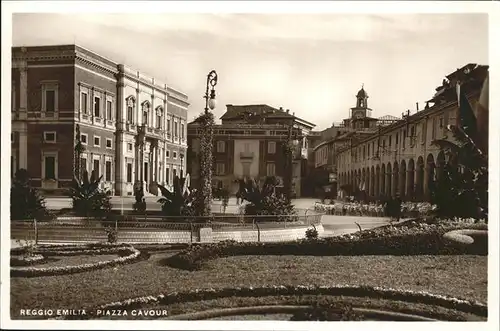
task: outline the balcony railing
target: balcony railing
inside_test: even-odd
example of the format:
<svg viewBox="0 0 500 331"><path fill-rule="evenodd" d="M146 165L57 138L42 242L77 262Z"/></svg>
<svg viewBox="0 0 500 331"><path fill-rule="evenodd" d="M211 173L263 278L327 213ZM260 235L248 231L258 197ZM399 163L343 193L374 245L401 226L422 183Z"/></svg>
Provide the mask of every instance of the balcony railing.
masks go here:
<svg viewBox="0 0 500 331"><path fill-rule="evenodd" d="M240 159L253 159L254 157L254 152L240 152Z"/></svg>

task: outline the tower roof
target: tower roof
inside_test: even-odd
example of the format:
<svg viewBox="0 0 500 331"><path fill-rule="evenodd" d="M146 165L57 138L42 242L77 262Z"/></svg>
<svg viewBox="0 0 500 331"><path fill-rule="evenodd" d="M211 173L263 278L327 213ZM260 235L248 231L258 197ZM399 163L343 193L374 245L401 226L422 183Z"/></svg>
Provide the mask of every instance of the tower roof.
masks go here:
<svg viewBox="0 0 500 331"><path fill-rule="evenodd" d="M368 96L365 90L364 91L364 86L362 86L362 87L358 92L356 96L358 98L368 98Z"/></svg>

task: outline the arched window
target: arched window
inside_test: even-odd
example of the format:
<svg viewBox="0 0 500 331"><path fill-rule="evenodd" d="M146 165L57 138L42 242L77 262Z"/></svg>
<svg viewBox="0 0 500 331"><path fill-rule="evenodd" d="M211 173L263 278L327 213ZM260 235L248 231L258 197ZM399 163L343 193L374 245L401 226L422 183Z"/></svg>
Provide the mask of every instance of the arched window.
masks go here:
<svg viewBox="0 0 500 331"><path fill-rule="evenodd" d="M158 129L162 129L163 127L163 108L162 106L158 106L156 109L156 125Z"/></svg>
<svg viewBox="0 0 500 331"><path fill-rule="evenodd" d="M126 114L126 119L127 123L134 123L133 116L136 101L135 98L133 96L129 96L126 100L127 111Z"/></svg>
<svg viewBox="0 0 500 331"><path fill-rule="evenodd" d="M149 118L150 104L148 101L144 101L142 104L142 113L143 115L142 124L146 126L149 126Z"/></svg>

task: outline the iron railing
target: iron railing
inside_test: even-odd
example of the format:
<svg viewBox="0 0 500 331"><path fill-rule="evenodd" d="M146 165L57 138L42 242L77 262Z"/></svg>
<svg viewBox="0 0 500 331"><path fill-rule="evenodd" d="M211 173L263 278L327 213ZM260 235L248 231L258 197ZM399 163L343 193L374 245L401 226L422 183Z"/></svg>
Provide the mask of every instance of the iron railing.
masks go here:
<svg viewBox="0 0 500 331"><path fill-rule="evenodd" d="M300 210L294 215L242 215L238 214L224 215L217 215L210 217L180 217L153 215L113 215L103 218L69 217L60 217L56 220L43 222L34 220L11 221L11 239L31 241L37 243L83 243L108 241L108 235L110 231L115 233L118 242L127 243L175 243L214 242L222 240L231 239L246 241L261 241L261 235L264 231L267 235L275 230L288 229L303 229L304 234L307 228L321 224L321 214L312 210ZM279 232L275 236L280 236Z"/></svg>

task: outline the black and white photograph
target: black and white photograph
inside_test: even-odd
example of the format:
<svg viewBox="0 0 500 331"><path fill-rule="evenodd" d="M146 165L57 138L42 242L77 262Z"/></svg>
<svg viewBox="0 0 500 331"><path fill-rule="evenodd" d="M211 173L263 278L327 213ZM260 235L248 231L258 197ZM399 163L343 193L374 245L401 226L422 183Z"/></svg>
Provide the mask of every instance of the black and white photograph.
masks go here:
<svg viewBox="0 0 500 331"><path fill-rule="evenodd" d="M490 90L490 82L498 92L498 48L493 40L498 34L499 3L473 2L350 2L267 2L83 1L2 1L2 328L143 328L128 321L161 322L160 328L236 329L261 330L306 330L316 328L349 328L356 324L306 324L298 322L476 322L452 324L455 329L498 329L498 122L498 99ZM431 323L435 329L450 326Z"/></svg>

